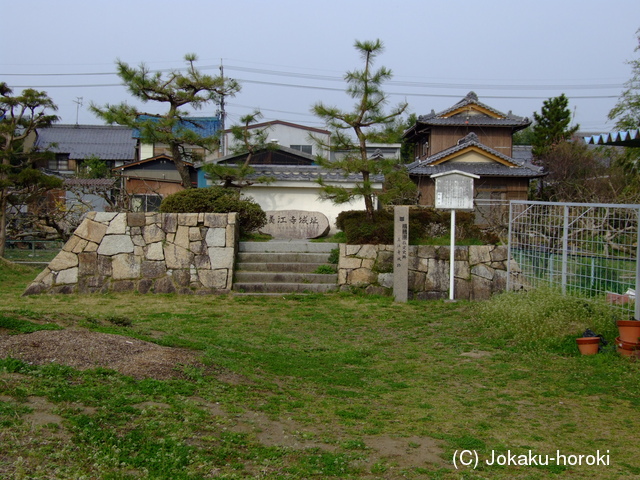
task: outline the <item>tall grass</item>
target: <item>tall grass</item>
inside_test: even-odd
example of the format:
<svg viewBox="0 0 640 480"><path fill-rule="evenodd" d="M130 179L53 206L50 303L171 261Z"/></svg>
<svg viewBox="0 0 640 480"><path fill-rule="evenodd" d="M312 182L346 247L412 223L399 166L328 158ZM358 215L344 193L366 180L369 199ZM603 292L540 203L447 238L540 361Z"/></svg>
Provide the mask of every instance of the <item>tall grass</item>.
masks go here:
<svg viewBox="0 0 640 480"><path fill-rule="evenodd" d="M613 342L617 334L616 325L617 316L611 307L603 303L594 302L578 295L563 295L559 290L550 288L539 288L526 292L509 292L495 296L491 301L479 303L474 308L476 319L475 324L482 336L521 348L530 348L543 342L550 342L562 340L566 337L578 337L588 328Z"/></svg>

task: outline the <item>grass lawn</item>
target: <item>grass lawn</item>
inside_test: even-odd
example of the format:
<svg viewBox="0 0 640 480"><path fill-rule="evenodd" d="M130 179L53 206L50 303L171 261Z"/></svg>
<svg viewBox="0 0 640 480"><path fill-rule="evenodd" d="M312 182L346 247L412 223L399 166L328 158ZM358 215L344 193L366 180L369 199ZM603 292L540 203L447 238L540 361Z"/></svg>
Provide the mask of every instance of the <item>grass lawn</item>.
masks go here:
<svg viewBox="0 0 640 480"><path fill-rule="evenodd" d="M86 328L199 351L206 367L189 369L186 380L135 380L104 368L80 371L56 364L37 366L0 356L0 477L19 479L199 479L203 478L338 479L634 479L640 477L639 441L640 365L609 351L588 357L579 355L573 339L588 326L612 341L616 337L614 319L581 303L550 306L535 296L522 302L507 295L482 304L437 301L396 304L391 299L347 294L272 297L228 296L164 296L125 294L20 297L22 292L39 271L23 267L0 266L0 335L46 328ZM46 404L52 421L34 424L29 415ZM501 464L511 456L510 465L488 465L494 455ZM476 469L461 464L477 460ZM555 462L558 452L567 459Z"/></svg>

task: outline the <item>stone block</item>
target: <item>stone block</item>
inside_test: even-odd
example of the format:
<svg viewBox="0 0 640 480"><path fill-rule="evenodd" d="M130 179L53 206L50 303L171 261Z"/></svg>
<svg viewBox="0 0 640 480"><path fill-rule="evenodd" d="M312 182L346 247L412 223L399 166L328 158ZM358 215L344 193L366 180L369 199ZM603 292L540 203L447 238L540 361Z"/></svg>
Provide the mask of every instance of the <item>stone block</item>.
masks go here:
<svg viewBox="0 0 640 480"><path fill-rule="evenodd" d="M203 238L202 232L200 228L196 227L190 227L188 233L189 241L192 242L197 242L202 240Z"/></svg>
<svg viewBox="0 0 640 480"><path fill-rule="evenodd" d="M111 282L110 290L114 292L121 293L132 292L136 290L136 286L134 282L130 280L120 280Z"/></svg>
<svg viewBox="0 0 640 480"><path fill-rule="evenodd" d="M105 255L110 256L127 253L133 253L134 249L133 241L129 235L106 235L103 239L97 251L99 255Z"/></svg>
<svg viewBox="0 0 640 480"><path fill-rule="evenodd" d="M358 268L353 270L349 273L348 280L351 285L356 286L363 286L371 284L377 283L377 274L373 273L370 269Z"/></svg>
<svg viewBox="0 0 640 480"><path fill-rule="evenodd" d="M228 271L225 269L220 269L216 270L198 270L198 278L204 287L209 288L218 289L222 289L227 288L227 281Z"/></svg>
<svg viewBox="0 0 640 480"><path fill-rule="evenodd" d="M165 263L162 261L142 261L140 268L140 276L143 278L157 278L165 276L167 273L167 269Z"/></svg>
<svg viewBox="0 0 640 480"><path fill-rule="evenodd" d="M171 277L172 275L174 285L178 287L184 287L189 286L191 280L190 271L189 269L182 269L178 270L171 271Z"/></svg>
<svg viewBox="0 0 640 480"><path fill-rule="evenodd" d="M469 262L472 266L480 264L487 264L491 261L490 246L483 246L474 246L470 247L469 256Z"/></svg>
<svg viewBox="0 0 640 480"><path fill-rule="evenodd" d="M104 224L85 218L85 219L76 230L74 233L74 235L95 243L100 244L107 230L107 226Z"/></svg>
<svg viewBox="0 0 640 480"><path fill-rule="evenodd" d="M76 284L78 281L78 267L74 267L64 270L58 272L55 278L55 284Z"/></svg>
<svg viewBox="0 0 640 480"><path fill-rule="evenodd" d="M109 223L106 233L108 235L123 235L126 233L127 221L127 213L118 213Z"/></svg>
<svg viewBox="0 0 640 480"><path fill-rule="evenodd" d="M193 264L194 254L187 249L174 244L166 244L164 247L164 255L166 264L168 269L182 269L189 268L190 265Z"/></svg>
<svg viewBox="0 0 640 480"><path fill-rule="evenodd" d="M206 234L205 241L208 247L226 247L226 228L209 228Z"/></svg>
<svg viewBox="0 0 640 480"><path fill-rule="evenodd" d="M486 300L490 298L492 293L492 280L483 277L477 276L473 276L471 280L471 287L470 300Z"/></svg>
<svg viewBox="0 0 640 480"><path fill-rule="evenodd" d="M359 258L373 259L375 260L377 256L377 249L375 245L362 245L357 255Z"/></svg>
<svg viewBox="0 0 640 480"><path fill-rule="evenodd" d="M471 275L491 280L494 278L494 274L495 270L485 265L476 265L471 268Z"/></svg>
<svg viewBox="0 0 640 480"><path fill-rule="evenodd" d="M205 213L204 217L204 221L203 223L205 227L214 228L219 228L226 227L228 222L227 214Z"/></svg>
<svg viewBox="0 0 640 480"><path fill-rule="evenodd" d="M177 219L177 214L173 213L165 213L161 215L161 228L164 232L171 233L176 233L178 224Z"/></svg>
<svg viewBox="0 0 640 480"><path fill-rule="evenodd" d="M426 272L425 285L425 291L448 291L449 285L449 263L443 260L429 259L428 262L428 271Z"/></svg>
<svg viewBox="0 0 640 480"><path fill-rule="evenodd" d="M454 278L454 298L461 300L470 300L472 292L471 291L471 279Z"/></svg>
<svg viewBox="0 0 640 480"><path fill-rule="evenodd" d="M216 269L219 268L233 269L235 258L235 250L231 248L210 247L208 250L210 260L212 268Z"/></svg>
<svg viewBox="0 0 640 480"><path fill-rule="evenodd" d="M207 251L207 254L197 254L195 255L194 264L195 266L198 270L203 269L211 269L211 262Z"/></svg>
<svg viewBox="0 0 640 480"><path fill-rule="evenodd" d="M198 223L198 213L178 213L178 225L180 226L195 227Z"/></svg>
<svg viewBox="0 0 640 480"><path fill-rule="evenodd" d="M142 294L146 294L149 293L153 286L154 282L152 279L147 278L143 278L138 281L137 285L137 289L138 293Z"/></svg>
<svg viewBox="0 0 640 480"><path fill-rule="evenodd" d="M506 262L508 255L508 246L504 245L498 245L493 248L490 252L491 262Z"/></svg>
<svg viewBox="0 0 640 480"><path fill-rule="evenodd" d="M109 277L112 275L112 257L107 257L99 255L97 259L97 275Z"/></svg>
<svg viewBox="0 0 640 480"><path fill-rule="evenodd" d="M172 282L170 277L164 277L157 280L154 285L153 291L157 294L168 294L175 293L176 289Z"/></svg>
<svg viewBox="0 0 640 480"><path fill-rule="evenodd" d="M189 247L189 227L181 225L179 225L177 229L173 243L183 248L188 249Z"/></svg>
<svg viewBox="0 0 640 480"><path fill-rule="evenodd" d="M355 257L341 257L339 260L339 268L344 269L353 269L360 268L362 265L362 259Z"/></svg>
<svg viewBox="0 0 640 480"><path fill-rule="evenodd" d="M127 216L127 225L130 227L144 227L146 224L146 213L141 213L135 212L137 213L129 213Z"/></svg>
<svg viewBox="0 0 640 480"><path fill-rule="evenodd" d="M79 276L90 276L95 275L98 269L97 262L98 257L96 252L84 252L79 254L78 253Z"/></svg>
<svg viewBox="0 0 640 480"><path fill-rule="evenodd" d="M207 253L207 247L205 242L203 241L194 241L189 243L189 250L196 255L203 255Z"/></svg>
<svg viewBox="0 0 640 480"><path fill-rule="evenodd" d="M422 272L410 271L408 277L408 289L414 292L421 291L425 291L426 283L426 274Z"/></svg>
<svg viewBox="0 0 640 480"><path fill-rule="evenodd" d="M112 257L112 276L114 280L130 279L139 278L141 270L141 258L132 254L119 254Z"/></svg>
<svg viewBox="0 0 640 480"><path fill-rule="evenodd" d="M142 233L145 243L149 244L152 243L161 242L165 240L166 238L165 232L161 229L159 225L155 224L151 224L144 227L143 226Z"/></svg>
<svg viewBox="0 0 640 480"><path fill-rule="evenodd" d="M116 212L96 212L92 219L96 221L96 222L100 222L106 224L107 224L113 220L117 214Z"/></svg>
<svg viewBox="0 0 640 480"><path fill-rule="evenodd" d="M470 271L469 263L465 261L454 261L454 277L464 279L469 279L471 274L471 269Z"/></svg>
<svg viewBox="0 0 640 480"><path fill-rule="evenodd" d="M49 264L49 269L53 271L59 271L68 269L74 267L78 266L78 257L75 253L65 251L61 251L56 256Z"/></svg>
<svg viewBox="0 0 640 480"><path fill-rule="evenodd" d="M85 242L87 241L78 236L74 235L72 235L65 244L62 249L62 251L71 252L73 252L76 247L78 243L84 240Z"/></svg>
<svg viewBox="0 0 640 480"><path fill-rule="evenodd" d="M393 288L394 278L394 274L392 273L379 273L378 276L378 282L382 287L389 288Z"/></svg>

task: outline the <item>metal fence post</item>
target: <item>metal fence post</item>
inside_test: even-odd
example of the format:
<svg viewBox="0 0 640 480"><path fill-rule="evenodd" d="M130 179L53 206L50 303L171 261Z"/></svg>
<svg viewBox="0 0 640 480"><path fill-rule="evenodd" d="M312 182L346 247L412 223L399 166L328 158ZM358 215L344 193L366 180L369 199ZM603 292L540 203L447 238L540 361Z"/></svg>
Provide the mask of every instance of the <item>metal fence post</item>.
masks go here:
<svg viewBox="0 0 640 480"><path fill-rule="evenodd" d="M561 281L562 291L564 295L566 293L567 281L567 270L568 252L568 248L569 212L568 207L566 204L563 208L564 215L563 216L563 226L562 249L562 274Z"/></svg>

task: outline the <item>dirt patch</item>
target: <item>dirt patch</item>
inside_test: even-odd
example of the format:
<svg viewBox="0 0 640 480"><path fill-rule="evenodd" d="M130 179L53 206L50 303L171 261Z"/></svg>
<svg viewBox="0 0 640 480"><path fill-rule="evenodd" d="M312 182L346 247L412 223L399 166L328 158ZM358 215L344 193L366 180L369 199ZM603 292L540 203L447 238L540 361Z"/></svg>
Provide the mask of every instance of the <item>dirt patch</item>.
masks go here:
<svg viewBox="0 0 640 480"><path fill-rule="evenodd" d="M101 333L84 330L65 329L53 331L39 331L27 334L9 335L0 335L0 358L10 357L22 360L30 364L41 365L56 363L69 366L79 370L84 370L99 367L108 368L137 379L150 378L161 380L184 377L184 367L189 366L204 367L197 352L186 349L166 347L135 339L118 335Z"/></svg>

